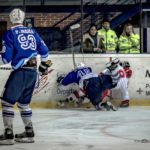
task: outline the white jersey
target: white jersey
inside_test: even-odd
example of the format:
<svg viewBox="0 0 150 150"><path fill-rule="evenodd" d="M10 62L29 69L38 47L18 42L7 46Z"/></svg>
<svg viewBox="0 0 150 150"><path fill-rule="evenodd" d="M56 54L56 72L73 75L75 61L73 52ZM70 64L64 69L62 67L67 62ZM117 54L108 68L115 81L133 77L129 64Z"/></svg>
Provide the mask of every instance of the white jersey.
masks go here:
<svg viewBox="0 0 150 150"><path fill-rule="evenodd" d="M118 64L115 70L111 71L109 69L105 69L102 73L106 74L111 75L113 84L117 84L118 85L114 88L117 90L120 90L122 96L122 100L127 100L131 99L129 97L128 88L128 84L127 84L128 82L124 68Z"/></svg>
<svg viewBox="0 0 150 150"><path fill-rule="evenodd" d="M90 73L85 75L81 77L81 80L89 79L94 77L98 77L98 74L92 73L93 72Z"/></svg>
<svg viewBox="0 0 150 150"><path fill-rule="evenodd" d="M116 70L110 71L109 69L105 69L102 73L108 75L109 75L113 78L112 79L113 84L117 84L121 77L122 78L126 78L126 74L123 68L123 67L118 64L116 68L114 69Z"/></svg>
<svg viewBox="0 0 150 150"><path fill-rule="evenodd" d="M80 81L79 82L79 88L82 89L83 89L84 84L83 83L85 79L90 79L91 78L98 77L98 74L92 73L93 72L90 73L85 75L81 77Z"/></svg>

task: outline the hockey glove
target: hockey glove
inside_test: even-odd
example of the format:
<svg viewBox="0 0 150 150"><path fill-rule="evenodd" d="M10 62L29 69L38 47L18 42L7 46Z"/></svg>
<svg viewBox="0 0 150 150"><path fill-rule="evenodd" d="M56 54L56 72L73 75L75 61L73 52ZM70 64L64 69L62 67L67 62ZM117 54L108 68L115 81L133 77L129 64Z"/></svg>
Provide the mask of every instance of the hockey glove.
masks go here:
<svg viewBox="0 0 150 150"><path fill-rule="evenodd" d="M57 81L57 83L61 84L61 82L64 78L64 76L59 76L56 81Z"/></svg>
<svg viewBox="0 0 150 150"><path fill-rule="evenodd" d="M45 62L41 62L41 64L39 66L39 71L41 75L47 75L48 73L48 68L52 66L52 64L51 60L49 60Z"/></svg>

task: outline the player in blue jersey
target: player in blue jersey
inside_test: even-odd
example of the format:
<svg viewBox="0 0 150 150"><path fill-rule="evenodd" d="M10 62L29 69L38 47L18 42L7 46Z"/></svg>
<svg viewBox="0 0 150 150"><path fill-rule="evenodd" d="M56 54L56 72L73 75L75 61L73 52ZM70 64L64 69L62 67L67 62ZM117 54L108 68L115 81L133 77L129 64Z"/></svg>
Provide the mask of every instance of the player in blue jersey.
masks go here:
<svg viewBox="0 0 150 150"><path fill-rule="evenodd" d="M48 58L48 49L47 47L39 36L37 32L31 28L23 26L23 22L25 17L25 13L20 9L13 9L10 13L9 17L12 24L12 27L4 33L2 40L3 47L1 51L2 60L5 64L10 62L13 70L10 75L5 85L3 93L1 97L2 109L2 114L4 126L5 130L4 129L4 134L0 135L0 144L11 145L9 144L14 144L14 138L18 142L24 142L29 143L34 142L34 134L33 125L31 119L32 115L32 111L29 106L36 81L37 77L37 67L36 56L39 54L41 57L41 63L39 66L39 72L42 74L46 74L48 70L52 63ZM13 130L13 123L14 113L13 106L16 102L19 109L21 117L25 127L25 131L22 133L14 135Z"/></svg>
<svg viewBox="0 0 150 150"><path fill-rule="evenodd" d="M60 76L57 80L57 82L61 85L66 86L70 84L75 83L79 86L79 90L71 94L71 96L69 96L69 99L67 98L66 102L68 102L70 98L70 100L76 100L77 103L79 98L85 97L89 98L90 102L94 105L97 110L101 110L103 106L108 110L112 109L115 110L115 107L109 102L103 102L102 99L102 95L105 90L115 87L115 85L113 85L111 76L107 75L103 75L99 76L98 74L93 73L91 68L89 67L87 67L82 64L81 64L74 70L70 72L65 76ZM62 102L64 101L60 101L60 103Z"/></svg>

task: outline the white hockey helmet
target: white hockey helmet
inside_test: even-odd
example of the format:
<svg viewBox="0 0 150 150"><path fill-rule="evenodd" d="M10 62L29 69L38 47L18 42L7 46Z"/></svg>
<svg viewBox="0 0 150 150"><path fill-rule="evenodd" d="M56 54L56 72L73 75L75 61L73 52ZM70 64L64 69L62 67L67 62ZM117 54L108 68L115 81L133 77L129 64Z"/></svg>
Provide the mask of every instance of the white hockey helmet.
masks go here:
<svg viewBox="0 0 150 150"><path fill-rule="evenodd" d="M85 67L85 64L82 62L81 62L77 64L77 68L80 68Z"/></svg>
<svg viewBox="0 0 150 150"><path fill-rule="evenodd" d="M111 61L115 63L115 64L119 64L120 62L119 58L116 58Z"/></svg>
<svg viewBox="0 0 150 150"><path fill-rule="evenodd" d="M106 65L106 69L107 68L111 71L115 70L117 67L117 63L116 63L112 61L110 63L109 61Z"/></svg>
<svg viewBox="0 0 150 150"><path fill-rule="evenodd" d="M25 18L25 14L24 11L20 10L22 9L16 8L12 10L9 15L11 23L14 24L18 24L16 23L21 24L22 24Z"/></svg>

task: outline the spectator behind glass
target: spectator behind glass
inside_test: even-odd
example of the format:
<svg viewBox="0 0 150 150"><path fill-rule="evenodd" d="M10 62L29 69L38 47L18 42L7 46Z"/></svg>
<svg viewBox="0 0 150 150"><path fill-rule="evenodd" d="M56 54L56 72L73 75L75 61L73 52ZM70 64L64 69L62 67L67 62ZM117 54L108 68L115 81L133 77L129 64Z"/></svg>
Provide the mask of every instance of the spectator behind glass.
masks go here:
<svg viewBox="0 0 150 150"><path fill-rule="evenodd" d="M104 45L104 49L106 52L107 53L116 53L116 51L118 43L118 38L115 32L116 31L113 31L110 27L110 23L108 19L103 19L102 24L102 29L98 30L98 34L102 40L102 45Z"/></svg>
<svg viewBox="0 0 150 150"><path fill-rule="evenodd" d="M86 53L101 53L105 52L101 49L103 47L100 37L101 36L98 36L97 32L97 28L95 24L91 24L90 28L89 28L88 32L83 35L83 51Z"/></svg>
<svg viewBox="0 0 150 150"><path fill-rule="evenodd" d="M134 53L140 53L140 36L134 32L133 25L129 23L125 24L123 31L119 39L119 43L118 41L119 47L119 53L125 53L123 54Z"/></svg>

